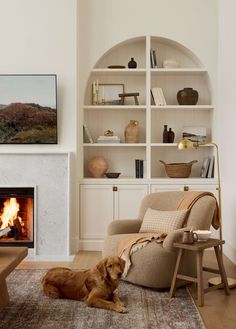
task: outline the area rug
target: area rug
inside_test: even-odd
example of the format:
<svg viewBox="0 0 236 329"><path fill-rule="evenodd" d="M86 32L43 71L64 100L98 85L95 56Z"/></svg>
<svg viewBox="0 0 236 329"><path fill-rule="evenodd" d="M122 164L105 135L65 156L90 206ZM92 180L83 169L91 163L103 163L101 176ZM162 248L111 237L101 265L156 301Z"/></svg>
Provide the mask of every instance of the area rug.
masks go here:
<svg viewBox="0 0 236 329"><path fill-rule="evenodd" d="M191 297L185 288L177 289L176 298L169 299L168 292L160 292L130 284L122 281L118 289L119 295L129 310L127 314L122 314L106 310L87 307L83 302L68 300L55 300L45 296L42 292L40 282L46 270L29 270L17 269L11 273L7 280L10 297L10 303L0 314L0 328L5 329L96 329L152 329L156 328L161 329L201 329L205 328L197 309Z"/></svg>

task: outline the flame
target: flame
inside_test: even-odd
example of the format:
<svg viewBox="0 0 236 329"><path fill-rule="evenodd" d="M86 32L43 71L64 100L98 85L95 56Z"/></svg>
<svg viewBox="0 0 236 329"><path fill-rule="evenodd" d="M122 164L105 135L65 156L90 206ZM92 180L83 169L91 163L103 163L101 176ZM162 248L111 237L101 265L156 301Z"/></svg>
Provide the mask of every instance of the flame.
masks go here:
<svg viewBox="0 0 236 329"><path fill-rule="evenodd" d="M3 228L14 225L13 220L17 218L17 217L20 219L17 215L20 208L20 206L16 199L17 198L9 198L11 199L7 199L4 203L4 207L0 215L1 228Z"/></svg>

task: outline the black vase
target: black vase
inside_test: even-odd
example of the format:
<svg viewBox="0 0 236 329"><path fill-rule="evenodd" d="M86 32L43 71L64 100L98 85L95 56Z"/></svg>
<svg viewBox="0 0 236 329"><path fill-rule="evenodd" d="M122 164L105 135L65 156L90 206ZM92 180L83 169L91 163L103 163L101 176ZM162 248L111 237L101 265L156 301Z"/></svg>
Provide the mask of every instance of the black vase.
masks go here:
<svg viewBox="0 0 236 329"><path fill-rule="evenodd" d="M135 58L131 58L131 59L128 63L128 68L137 68L137 62L133 59Z"/></svg>
<svg viewBox="0 0 236 329"><path fill-rule="evenodd" d="M199 96L197 91L192 88L185 88L183 89L178 91L177 94L177 98L179 105L196 105L198 101L198 96Z"/></svg>
<svg viewBox="0 0 236 329"><path fill-rule="evenodd" d="M173 130L172 132L172 128L169 128L168 135L168 143L174 143L175 134Z"/></svg>
<svg viewBox="0 0 236 329"><path fill-rule="evenodd" d="M168 134L167 125L164 125L163 136L163 143L168 143Z"/></svg>

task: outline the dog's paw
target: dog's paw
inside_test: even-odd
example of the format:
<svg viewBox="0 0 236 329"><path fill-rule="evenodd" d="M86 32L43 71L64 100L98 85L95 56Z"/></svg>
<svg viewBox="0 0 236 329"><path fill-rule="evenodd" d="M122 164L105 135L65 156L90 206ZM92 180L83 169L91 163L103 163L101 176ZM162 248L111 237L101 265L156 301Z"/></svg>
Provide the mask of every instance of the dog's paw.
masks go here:
<svg viewBox="0 0 236 329"><path fill-rule="evenodd" d="M128 309L126 307L119 305L117 309L117 312L122 313L127 313L128 311Z"/></svg>

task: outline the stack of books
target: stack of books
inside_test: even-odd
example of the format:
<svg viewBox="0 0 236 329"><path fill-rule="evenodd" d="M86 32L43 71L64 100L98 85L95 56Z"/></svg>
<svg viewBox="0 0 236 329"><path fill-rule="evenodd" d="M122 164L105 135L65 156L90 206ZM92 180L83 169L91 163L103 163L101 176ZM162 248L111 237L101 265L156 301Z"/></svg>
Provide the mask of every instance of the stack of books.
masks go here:
<svg viewBox="0 0 236 329"><path fill-rule="evenodd" d="M136 159L135 162L135 177L138 178L144 178L144 160L140 159Z"/></svg>
<svg viewBox="0 0 236 329"><path fill-rule="evenodd" d="M120 143L120 138L117 136L98 136L97 141L97 143Z"/></svg>
<svg viewBox="0 0 236 329"><path fill-rule="evenodd" d="M163 92L162 88L158 87L154 87L152 88L151 89L151 94L153 99L154 105L160 106L164 106L167 105Z"/></svg>

